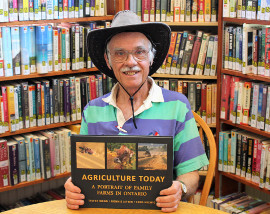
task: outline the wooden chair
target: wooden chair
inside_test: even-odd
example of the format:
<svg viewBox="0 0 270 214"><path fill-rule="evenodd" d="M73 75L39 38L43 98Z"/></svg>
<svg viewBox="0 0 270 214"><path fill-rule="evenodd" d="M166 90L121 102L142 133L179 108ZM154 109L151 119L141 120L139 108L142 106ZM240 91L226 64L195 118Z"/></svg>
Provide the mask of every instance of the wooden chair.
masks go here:
<svg viewBox="0 0 270 214"><path fill-rule="evenodd" d="M210 190L214 175L215 171L217 157L217 153L215 139L211 130L204 120L200 117L197 113L193 112L194 117L196 122L199 126L199 133L202 140L203 134L204 131L205 133L209 143L210 151L209 164L208 169L205 180L203 188L201 194L200 203L198 204L205 206L206 206L207 200Z"/></svg>

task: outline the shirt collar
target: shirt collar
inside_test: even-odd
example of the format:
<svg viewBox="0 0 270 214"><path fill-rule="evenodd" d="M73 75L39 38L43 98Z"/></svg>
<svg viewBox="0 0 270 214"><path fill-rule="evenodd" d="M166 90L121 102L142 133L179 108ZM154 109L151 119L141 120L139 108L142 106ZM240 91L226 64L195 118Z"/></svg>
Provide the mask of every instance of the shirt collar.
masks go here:
<svg viewBox="0 0 270 214"><path fill-rule="evenodd" d="M153 79L154 78L148 77L151 80L152 84L151 88L150 88L148 96L144 102L144 104L148 106L151 102L164 102L164 98L162 93L162 89L157 85ZM117 108L116 102L116 98L117 92L120 86L118 82L112 89L111 93L109 96L102 99L105 102Z"/></svg>

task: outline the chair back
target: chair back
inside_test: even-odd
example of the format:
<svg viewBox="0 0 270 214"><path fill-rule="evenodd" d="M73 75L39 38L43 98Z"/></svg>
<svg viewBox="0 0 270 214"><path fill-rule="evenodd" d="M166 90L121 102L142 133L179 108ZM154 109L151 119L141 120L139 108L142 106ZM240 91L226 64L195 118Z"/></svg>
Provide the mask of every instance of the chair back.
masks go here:
<svg viewBox="0 0 270 214"><path fill-rule="evenodd" d="M205 180L203 188L201 194L200 203L198 204L205 206L206 206L207 200L210 190L214 175L215 171L217 157L217 153L215 139L211 130L204 120L200 117L197 113L193 112L194 117L196 122L199 126L199 133L202 140L203 136L203 132L205 132L205 134L208 140L210 151L209 164L208 169Z"/></svg>

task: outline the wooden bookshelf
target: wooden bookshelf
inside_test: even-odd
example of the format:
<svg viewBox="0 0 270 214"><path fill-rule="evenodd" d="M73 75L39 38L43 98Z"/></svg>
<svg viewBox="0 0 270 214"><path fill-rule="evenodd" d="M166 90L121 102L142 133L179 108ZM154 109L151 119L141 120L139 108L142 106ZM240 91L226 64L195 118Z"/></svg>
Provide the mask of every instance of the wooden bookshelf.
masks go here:
<svg viewBox="0 0 270 214"><path fill-rule="evenodd" d="M222 69L221 72L222 74L226 74L240 77L247 78L245 79L257 80L265 82L270 82L270 77L263 76L259 75L251 74L244 74L241 72L233 70L227 69Z"/></svg>
<svg viewBox="0 0 270 214"><path fill-rule="evenodd" d="M270 190L269 190L265 188L260 188L258 184L251 181L249 181L242 177L238 176L237 175L225 172L220 172L221 174L222 175L237 181L244 184L252 187L265 193L270 194Z"/></svg>
<svg viewBox="0 0 270 214"><path fill-rule="evenodd" d="M92 17L74 18L56 19L45 20L29 21L22 21L6 22L0 23L0 27L5 26L17 26L34 25L39 25L53 23L67 23L77 22L75 23L82 22L99 21L112 20L114 16L110 15L106 16L98 16Z"/></svg>
<svg viewBox="0 0 270 214"><path fill-rule="evenodd" d="M218 26L218 22L162 22L165 23L170 26L201 26L199 27L204 26Z"/></svg>
<svg viewBox="0 0 270 214"><path fill-rule="evenodd" d="M152 77L157 78L169 78L184 79L204 79L213 80L211 79L216 80L217 78L217 76L213 76L197 75L179 75L163 74L158 74L156 73L152 75Z"/></svg>
<svg viewBox="0 0 270 214"><path fill-rule="evenodd" d="M23 182L13 186L1 187L0 188L0 192L3 192L16 189L25 187L41 183L54 180L70 176L72 174L69 172L65 172L67 173L63 173L49 179L40 179L28 182Z"/></svg>
<svg viewBox="0 0 270 214"><path fill-rule="evenodd" d="M224 16L223 21L223 22L227 22L232 23L241 24L241 25L245 23L247 24L262 25L270 25L270 22L265 20L250 19L238 18L227 18L227 17L225 18ZM219 16L221 15L220 13Z"/></svg>
<svg viewBox="0 0 270 214"><path fill-rule="evenodd" d="M247 125L243 125L232 123L232 122L228 120L220 119L220 122L233 126L238 128L243 129L256 134L264 136L268 138L270 138L270 132L266 132L253 127Z"/></svg>
<svg viewBox="0 0 270 214"><path fill-rule="evenodd" d="M56 128L66 126L68 125L79 124L81 123L81 120L77 120L77 121L68 122L58 123L42 126L38 126L25 129L21 129L17 131L13 132L8 132L1 134L0 133L0 138L3 137L11 136L21 134L32 132L44 130Z"/></svg>
<svg viewBox="0 0 270 214"><path fill-rule="evenodd" d="M11 81L24 79L41 78L48 77L59 76L73 74L78 74L92 72L98 71L98 69L96 68L92 68L88 69L84 68L84 69L75 70L59 71L54 71L44 74L33 73L28 75L16 75L8 77L0 77L0 82L7 81Z"/></svg>

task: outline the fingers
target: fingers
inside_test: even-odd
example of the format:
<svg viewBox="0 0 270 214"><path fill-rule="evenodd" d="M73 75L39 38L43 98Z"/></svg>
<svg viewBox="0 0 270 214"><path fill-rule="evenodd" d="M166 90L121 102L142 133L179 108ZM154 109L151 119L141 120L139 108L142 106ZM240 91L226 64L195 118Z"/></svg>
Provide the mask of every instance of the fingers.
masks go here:
<svg viewBox="0 0 270 214"><path fill-rule="evenodd" d="M180 189L181 191L181 183L178 181L173 181L173 183L169 188L165 189L160 192L160 195L169 195L176 194L179 190Z"/></svg>
<svg viewBox="0 0 270 214"><path fill-rule="evenodd" d="M177 210L178 206L177 204L176 206L169 208L162 208L161 211L163 212L167 212L167 213L171 212L175 212Z"/></svg>
<svg viewBox="0 0 270 214"><path fill-rule="evenodd" d="M69 178L66 182L64 186L66 190L65 194L66 204L69 209L79 209L79 205L83 205L84 204L84 200L82 200L86 197L82 194L81 195L81 190L71 182L71 178Z"/></svg>
<svg viewBox="0 0 270 214"><path fill-rule="evenodd" d="M66 182L64 186L66 190L67 192L67 190L72 192L81 193L81 189L73 184L71 180L71 176Z"/></svg>

